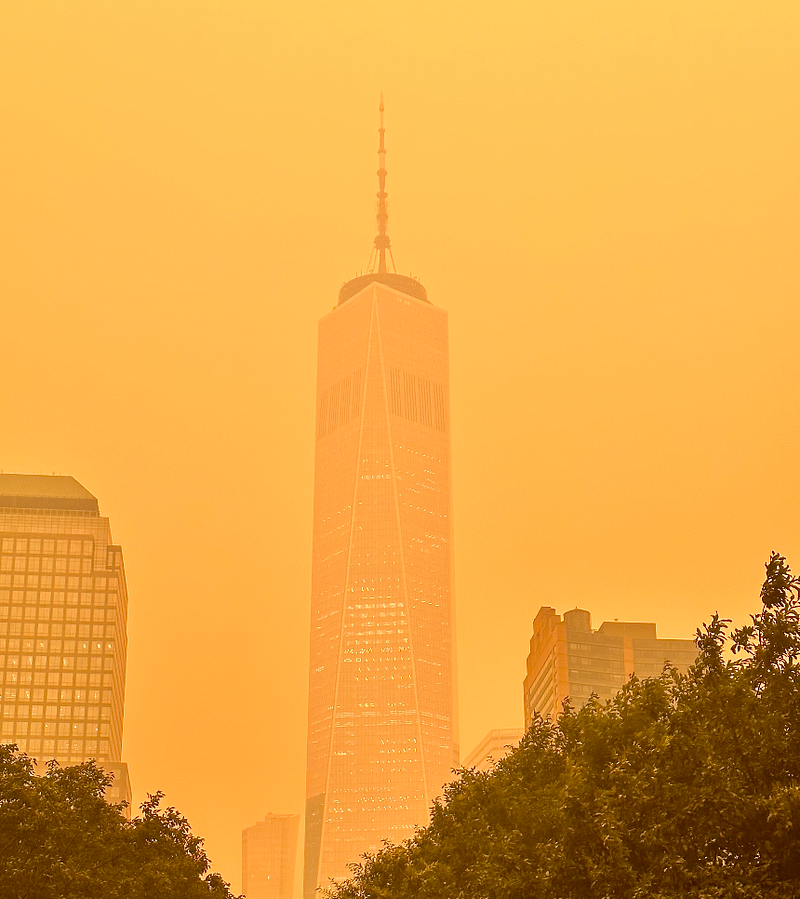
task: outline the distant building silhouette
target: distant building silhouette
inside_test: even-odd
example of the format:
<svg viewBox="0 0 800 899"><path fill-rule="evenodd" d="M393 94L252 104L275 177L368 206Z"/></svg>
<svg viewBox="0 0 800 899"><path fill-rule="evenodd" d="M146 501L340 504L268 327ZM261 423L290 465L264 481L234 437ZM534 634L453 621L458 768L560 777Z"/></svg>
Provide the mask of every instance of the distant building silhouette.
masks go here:
<svg viewBox="0 0 800 899"><path fill-rule="evenodd" d="M260 822L242 831L242 890L247 899L293 899L294 881L300 815L280 815L270 813Z"/></svg>
<svg viewBox="0 0 800 899"><path fill-rule="evenodd" d="M590 612L578 608L565 612L562 619L551 607L541 607L534 621L523 688L525 723L528 728L535 713L556 717L561 711L563 701L568 695L574 707L581 707L594 692L602 701L611 698L634 672L640 677L658 676L667 661L679 670L685 672L695 660L697 652L693 639L658 639L655 623L605 622L596 631L592 630Z"/></svg>
<svg viewBox="0 0 800 899"><path fill-rule="evenodd" d="M489 732L470 754L466 756L462 763L464 768L474 768L480 771L490 771L496 763L509 754L520 741L526 732L522 729L496 729Z"/></svg>
<svg viewBox="0 0 800 899"><path fill-rule="evenodd" d="M312 582L312 598L304 894L310 899L318 886L349 875L348 865L386 840L401 842L428 820L430 806L456 765L453 641L448 332L447 312L432 305L419 281L389 271L382 108L381 104L378 230L374 252L374 270L343 285L336 306L319 324Z"/></svg>
<svg viewBox="0 0 800 899"><path fill-rule="evenodd" d="M108 519L100 516L97 499L72 477L10 474L0 475L0 742L13 742L41 763L53 758L67 765L95 759L116 776L107 799L131 801L127 767L121 760L126 657L127 592L121 547L113 543Z"/></svg>

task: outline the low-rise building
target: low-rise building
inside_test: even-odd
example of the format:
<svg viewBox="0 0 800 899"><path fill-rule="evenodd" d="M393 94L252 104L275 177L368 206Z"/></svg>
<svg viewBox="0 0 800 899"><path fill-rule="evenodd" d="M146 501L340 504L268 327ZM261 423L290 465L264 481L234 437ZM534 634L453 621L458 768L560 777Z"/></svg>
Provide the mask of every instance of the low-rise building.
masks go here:
<svg viewBox="0 0 800 899"><path fill-rule="evenodd" d="M526 731L519 729L496 729L490 731L463 761L463 768L474 768L480 771L490 771L496 763L509 754L518 744Z"/></svg>

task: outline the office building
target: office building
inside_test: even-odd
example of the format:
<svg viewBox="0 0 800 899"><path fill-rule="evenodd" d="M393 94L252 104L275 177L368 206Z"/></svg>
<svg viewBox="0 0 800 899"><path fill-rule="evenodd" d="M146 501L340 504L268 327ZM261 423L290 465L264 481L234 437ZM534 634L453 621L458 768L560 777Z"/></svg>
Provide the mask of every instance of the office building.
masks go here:
<svg viewBox="0 0 800 899"><path fill-rule="evenodd" d="M270 813L261 821L242 831L242 891L247 899L293 899L294 881L300 815L283 815Z"/></svg>
<svg viewBox="0 0 800 899"><path fill-rule="evenodd" d="M498 761L507 756L519 743L525 732L521 729L496 729L490 731L475 748L471 753L466 756L462 763L464 768L474 768L482 772L490 771Z"/></svg>
<svg viewBox="0 0 800 899"><path fill-rule="evenodd" d="M659 676L667 662L682 672L686 672L696 658L697 650L693 639L658 639L655 623L604 622L598 630L592 630L590 612L578 608L565 612L562 619L551 607L541 607L535 618L523 686L525 723L528 728L534 715L558 717L564 700L568 696L574 708L581 707L593 693L601 700L609 700L634 672L639 677Z"/></svg>
<svg viewBox="0 0 800 899"><path fill-rule="evenodd" d="M97 499L72 477L10 474L0 475L0 741L13 742L41 763L53 758L66 765L94 759L116 775L108 798L131 800L127 769L121 760L125 682L127 592L121 547L113 543L108 519L100 515Z"/></svg>
<svg viewBox="0 0 800 899"><path fill-rule="evenodd" d="M431 303L420 281L387 270L391 250L387 233L383 122L381 103L378 227L372 271L348 282L340 289L337 306L319 323L312 577L312 601L304 892L310 899L317 887L348 875L348 865L386 840L399 843L428 821L430 805L450 777L458 757L455 735L448 341L447 313Z"/></svg>

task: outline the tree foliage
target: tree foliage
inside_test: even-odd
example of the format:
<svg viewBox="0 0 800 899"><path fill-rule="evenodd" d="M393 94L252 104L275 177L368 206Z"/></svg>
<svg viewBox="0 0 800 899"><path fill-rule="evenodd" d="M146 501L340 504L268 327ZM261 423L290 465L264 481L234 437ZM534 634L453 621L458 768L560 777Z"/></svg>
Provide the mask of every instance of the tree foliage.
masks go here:
<svg viewBox="0 0 800 899"><path fill-rule="evenodd" d="M760 612L746 626L729 633L729 622L716 615L697 633L698 661L686 676L667 668L659 679L632 679L612 701L593 700L576 712L567 704L557 721L536 719L519 747L487 773L464 769L432 809L431 823L402 845L388 845L353 868L353 877L332 890L333 899L587 899L741 899L798 897L800 888L800 622L798 615L800 584L781 557L774 553L768 562Z"/></svg>
<svg viewBox="0 0 800 899"><path fill-rule="evenodd" d="M151 795L141 808L141 814L129 822L121 812L121 807L108 804L102 797L112 778L92 762L63 768L52 762L43 776L36 776L33 761L12 744L0 745L0 899L157 899L233 899L227 885L218 874L209 873L209 862L199 838L192 835L189 823L173 807L162 808L162 793Z"/></svg>

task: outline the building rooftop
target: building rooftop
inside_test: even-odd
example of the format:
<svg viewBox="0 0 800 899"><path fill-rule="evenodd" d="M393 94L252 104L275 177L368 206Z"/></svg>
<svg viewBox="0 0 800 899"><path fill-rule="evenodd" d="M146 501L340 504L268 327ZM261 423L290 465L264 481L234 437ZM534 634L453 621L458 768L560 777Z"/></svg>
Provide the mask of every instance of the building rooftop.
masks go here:
<svg viewBox="0 0 800 899"><path fill-rule="evenodd" d="M607 636L622 637L627 637L631 639L636 639L657 640L657 634L656 624L652 622L622 622L616 621L606 621L597 629L596 633Z"/></svg>
<svg viewBox="0 0 800 899"><path fill-rule="evenodd" d="M427 297L427 292L424 286L417 280L408 276L389 272L372 272L355 278L345 283L339 291L338 301L340 305L373 282L378 282L412 297L426 302L430 302Z"/></svg>
<svg viewBox="0 0 800 899"><path fill-rule="evenodd" d="M71 476L54 475L0 474L0 508L81 511L99 514L98 500Z"/></svg>

